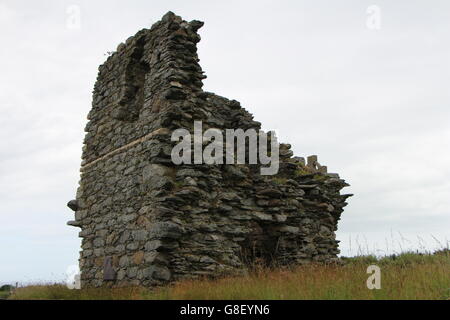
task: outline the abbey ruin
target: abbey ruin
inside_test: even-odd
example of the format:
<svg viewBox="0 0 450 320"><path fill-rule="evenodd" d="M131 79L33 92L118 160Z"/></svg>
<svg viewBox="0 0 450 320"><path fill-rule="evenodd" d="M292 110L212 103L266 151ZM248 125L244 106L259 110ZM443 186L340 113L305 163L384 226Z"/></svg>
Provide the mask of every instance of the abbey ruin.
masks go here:
<svg viewBox="0 0 450 320"><path fill-rule="evenodd" d="M99 69L98 78L94 88L92 108L88 116L82 159L80 184L75 199L68 204L75 213L75 219L69 225L81 228L82 248L79 259L82 287L143 285L153 286L183 279L241 273L254 263L286 265L336 261L339 251L335 231L349 195L341 195L339 190L349 185L336 174L329 174L326 167L320 165L314 155L304 159L293 155L290 144L279 144L279 172L275 175L261 175L259 164L186 164L176 165L172 162L171 153L175 144L171 139L172 132L182 127L192 132L195 121L202 121L204 130L211 128L222 130L233 128L260 130L261 125L237 102L202 90L202 80L206 78L199 64L196 44L201 40L197 32L204 24L199 21L187 22L170 12L150 28L142 30L122 44L116 50Z"/></svg>

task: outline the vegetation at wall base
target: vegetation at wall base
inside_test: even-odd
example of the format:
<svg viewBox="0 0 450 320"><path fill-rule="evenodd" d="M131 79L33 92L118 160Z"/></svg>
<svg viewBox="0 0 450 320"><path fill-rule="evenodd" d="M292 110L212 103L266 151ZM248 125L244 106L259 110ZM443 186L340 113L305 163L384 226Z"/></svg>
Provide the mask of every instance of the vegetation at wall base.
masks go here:
<svg viewBox="0 0 450 320"><path fill-rule="evenodd" d="M372 256L363 256L341 259L342 265L307 265L288 269L284 268L271 268L257 267L246 276L182 281L166 287L153 289L134 287L109 289L105 288L70 290L63 284L33 285L16 289L8 299L104 300L246 300L250 299L261 300L300 300L307 299L330 300L351 300L355 299L372 300L408 300L422 299L445 300L450 299L450 251L446 249L431 254L407 253L379 258ZM366 283L368 278L367 269L368 265L378 265L381 270L381 289L368 290Z"/></svg>

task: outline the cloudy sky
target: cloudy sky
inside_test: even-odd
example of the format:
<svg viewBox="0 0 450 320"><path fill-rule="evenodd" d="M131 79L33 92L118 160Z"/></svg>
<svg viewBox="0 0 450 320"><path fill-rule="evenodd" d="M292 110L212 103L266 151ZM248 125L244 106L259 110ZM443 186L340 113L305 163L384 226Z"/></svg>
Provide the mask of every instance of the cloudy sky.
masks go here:
<svg viewBox="0 0 450 320"><path fill-rule="evenodd" d="M342 217L338 233L343 255L371 252L381 254L410 249L431 250L445 245L450 238L450 59L450 3L446 1L366 1L362 0L330 1L154 1L0 0L0 204L0 282L32 282L64 279L67 268L77 263L79 247L78 230L65 225L74 215L66 206L67 201L74 198L78 180L83 133L98 67L106 58L105 54L142 28L148 28L170 9L188 21L195 19L205 21L199 51L202 67L206 71L205 90L240 101L267 129L277 129L281 140L291 143L296 154L302 156L318 154L320 162L341 175L352 185L346 192L355 194Z"/></svg>

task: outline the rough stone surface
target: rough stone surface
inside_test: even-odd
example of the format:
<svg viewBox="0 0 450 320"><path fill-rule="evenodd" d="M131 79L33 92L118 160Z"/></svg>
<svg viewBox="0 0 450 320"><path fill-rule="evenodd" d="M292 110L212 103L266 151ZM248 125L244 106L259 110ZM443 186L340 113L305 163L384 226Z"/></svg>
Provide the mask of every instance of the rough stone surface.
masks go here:
<svg viewBox="0 0 450 320"><path fill-rule="evenodd" d="M100 68L93 95L93 105L88 117L82 159L81 178L75 201L70 202L69 207L75 211L75 219L70 224L81 228L82 248L80 255L81 281L83 287L143 285L152 286L182 279L244 272L248 265L259 262L282 265L335 261L339 252L335 232L348 195L341 195L340 190L347 185L337 174L326 174L326 168L319 164L316 157L309 157L305 165L305 158L293 157L290 144L280 144L280 172L274 176L261 176L259 165L174 165L171 160L171 151L175 143L170 141L173 129L186 128L192 132L194 120L203 121L203 129L216 128L223 130L227 128L260 129L260 125L239 103L202 90L202 80L206 78L198 62L196 45L200 40L197 30L204 25L199 21L187 22L170 12L149 29L141 30L118 48Z"/></svg>

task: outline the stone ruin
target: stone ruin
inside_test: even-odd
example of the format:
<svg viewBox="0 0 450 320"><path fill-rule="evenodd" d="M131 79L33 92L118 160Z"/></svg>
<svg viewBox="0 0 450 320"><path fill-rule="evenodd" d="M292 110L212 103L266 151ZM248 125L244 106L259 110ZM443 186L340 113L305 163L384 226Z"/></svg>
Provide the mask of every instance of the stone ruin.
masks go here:
<svg viewBox="0 0 450 320"><path fill-rule="evenodd" d="M204 24L199 21L187 22L170 12L150 28L142 30L122 44L116 50L99 69L98 78L94 88L92 109L89 113L83 150L80 181L75 200L70 201L68 205L75 213L75 220L67 223L72 226L81 228L82 248L79 261L82 287L117 286L155 286L182 279L242 273L256 263L282 266L336 261L339 250L335 232L348 195L341 195L339 190L348 185L336 174L328 174L326 168L318 163L316 155L306 159L294 157L289 144L279 144L279 174L272 176L260 175L260 165L200 165L190 164L174 165L171 159L172 147L171 134L175 129L184 128L192 131L194 121L203 121L203 128L224 128L260 129L261 124L237 102L202 90L202 80L206 78L199 64L196 45L201 40L197 32Z"/></svg>

